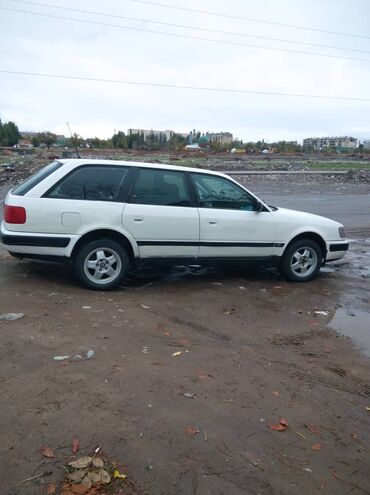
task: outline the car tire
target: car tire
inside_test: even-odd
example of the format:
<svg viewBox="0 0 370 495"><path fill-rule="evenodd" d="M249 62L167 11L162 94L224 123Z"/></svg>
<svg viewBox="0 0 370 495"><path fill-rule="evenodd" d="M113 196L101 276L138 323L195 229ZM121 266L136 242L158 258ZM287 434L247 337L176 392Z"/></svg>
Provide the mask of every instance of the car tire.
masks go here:
<svg viewBox="0 0 370 495"><path fill-rule="evenodd" d="M308 282L316 277L322 265L323 257L322 251L318 243L310 239L300 239L289 245L283 255L280 267L280 272L287 280L295 282Z"/></svg>
<svg viewBox="0 0 370 495"><path fill-rule="evenodd" d="M78 251L74 259L74 270L75 274L84 287L95 290L110 290L116 288L124 278L130 267L130 262L126 251L118 242L108 239L102 239L92 241L82 246Z"/></svg>

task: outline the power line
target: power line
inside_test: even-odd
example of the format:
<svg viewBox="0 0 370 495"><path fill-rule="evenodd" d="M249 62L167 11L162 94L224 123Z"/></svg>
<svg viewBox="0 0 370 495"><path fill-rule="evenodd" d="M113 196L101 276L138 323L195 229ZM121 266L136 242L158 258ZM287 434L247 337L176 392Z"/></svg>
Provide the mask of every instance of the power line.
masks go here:
<svg viewBox="0 0 370 495"><path fill-rule="evenodd" d="M143 22L161 25L164 26L189 29L219 34L228 35L272 41L321 48L333 49L337 50L364 53L370 54L370 50L366 50L316 43L311 43L298 40L290 40L282 38L276 38L264 36L254 35L238 32L220 30L189 25L179 24L140 18L120 15L118 14L110 14L103 12L57 6L44 3L28 1L26 0L10 0L12 2L61 10L91 15L96 15L111 18L121 19L139 22Z"/></svg>
<svg viewBox="0 0 370 495"><path fill-rule="evenodd" d="M114 79L95 78L82 76L77 76L57 74L16 71L0 69L0 73L6 74L32 76L37 77L51 78L72 80L105 83L122 84L126 85L145 86L176 89L189 90L208 92L216 92L236 94L243 94L267 96L277 96L303 98L327 100L355 101L358 102L370 102L370 98L366 98L339 96L315 95L310 94L288 93L270 91L248 90L241 89L221 88L207 87L160 83Z"/></svg>
<svg viewBox="0 0 370 495"><path fill-rule="evenodd" d="M57 16L52 14L48 14L4 7L0 7L1 10L3 10L25 14L70 21L87 24L127 30L145 32L183 39L190 39L234 46L238 46L261 49L269 51L286 52L301 55L307 55L335 59L348 60L353 61L369 63L370 59L364 59L337 55L318 53L301 50L296 50L285 48L281 48L265 46L234 41L221 40L201 37L183 34L173 33L137 27L119 25L95 21L85 20L62 16Z"/></svg>
<svg viewBox="0 0 370 495"><path fill-rule="evenodd" d="M245 21L265 24L297 29L301 30L317 32L334 35L358 38L363 39L370 39L370 36L361 35L350 33L341 32L303 26L283 23L242 16L238 16L205 10L202 10L185 7L175 6L156 2L147 0L130 0L130 1L138 3L173 9L215 16Z"/></svg>

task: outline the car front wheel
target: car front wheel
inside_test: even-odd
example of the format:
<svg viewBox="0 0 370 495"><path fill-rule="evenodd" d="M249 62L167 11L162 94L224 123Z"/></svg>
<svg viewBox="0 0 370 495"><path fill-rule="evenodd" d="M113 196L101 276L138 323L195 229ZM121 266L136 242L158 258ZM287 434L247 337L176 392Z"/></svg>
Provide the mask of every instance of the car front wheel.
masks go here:
<svg viewBox="0 0 370 495"><path fill-rule="evenodd" d="M314 241L310 239L302 239L292 243L286 250L281 261L280 270L283 276L290 281L299 282L306 282L315 278L321 268L323 255L320 246Z"/></svg>
<svg viewBox="0 0 370 495"><path fill-rule="evenodd" d="M118 243L109 239L102 239L100 240L92 241L83 246L78 252L74 262L74 270L77 277L84 286L91 289L100 290L109 290L117 287L125 276L129 268L130 264L128 256L124 248Z"/></svg>

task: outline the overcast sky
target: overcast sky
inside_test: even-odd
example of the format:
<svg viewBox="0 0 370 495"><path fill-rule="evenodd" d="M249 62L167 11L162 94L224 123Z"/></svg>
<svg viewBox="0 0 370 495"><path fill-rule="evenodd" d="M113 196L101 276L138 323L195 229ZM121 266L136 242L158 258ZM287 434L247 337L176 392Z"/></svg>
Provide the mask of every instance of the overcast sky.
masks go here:
<svg viewBox="0 0 370 495"><path fill-rule="evenodd" d="M291 40L295 43L272 41L158 25L151 22L133 21L65 11L6 0L0 0L0 7L36 12L79 19L214 39L369 60L365 61L347 60L175 37L0 10L0 70L34 72L98 78L221 88L363 98L370 98L370 1L363 0L156 0L160 3L325 30L369 36L364 39L303 30L189 12L140 3L133 0L39 0L45 4L218 30ZM0 117L3 121L14 120L22 130L48 130L62 134L68 134L65 122L69 121L73 131L85 137L110 137L116 129L126 132L129 127L168 129L186 132L194 128L204 131L229 131L245 141L263 139L270 141L281 139L293 140L311 136L336 135L353 135L362 139L370 139L370 102L317 100L305 98L224 93L45 78L0 73ZM331 49L299 45L298 42L332 45L343 49ZM368 52L346 51L344 47Z"/></svg>

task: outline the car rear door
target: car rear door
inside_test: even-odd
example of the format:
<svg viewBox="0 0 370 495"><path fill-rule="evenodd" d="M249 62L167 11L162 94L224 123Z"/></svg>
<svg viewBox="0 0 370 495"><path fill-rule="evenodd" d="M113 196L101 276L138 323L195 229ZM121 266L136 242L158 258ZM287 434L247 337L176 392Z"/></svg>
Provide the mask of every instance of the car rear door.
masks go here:
<svg viewBox="0 0 370 495"><path fill-rule="evenodd" d="M275 221L272 213L266 209L262 211L256 211L256 201L254 197L234 182L223 177L201 173L192 173L191 175L198 199L200 222L200 243L199 258L245 258L262 259L271 256L275 247L276 235Z"/></svg>
<svg viewBox="0 0 370 495"><path fill-rule="evenodd" d="M141 258L197 258L199 248L199 213L193 198L187 175L183 172L169 169L146 168L140 167L133 185L130 196L123 210L122 221L124 228L130 232L137 242Z"/></svg>

